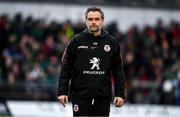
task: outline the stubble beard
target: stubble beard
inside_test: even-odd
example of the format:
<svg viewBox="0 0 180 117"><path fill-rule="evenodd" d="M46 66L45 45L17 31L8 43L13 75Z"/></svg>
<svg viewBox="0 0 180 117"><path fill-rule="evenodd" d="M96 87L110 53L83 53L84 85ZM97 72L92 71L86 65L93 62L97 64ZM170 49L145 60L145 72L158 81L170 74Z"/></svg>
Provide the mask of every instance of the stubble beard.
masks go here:
<svg viewBox="0 0 180 117"><path fill-rule="evenodd" d="M99 27L97 26L93 26L89 28L89 31L93 33L98 32L99 31Z"/></svg>

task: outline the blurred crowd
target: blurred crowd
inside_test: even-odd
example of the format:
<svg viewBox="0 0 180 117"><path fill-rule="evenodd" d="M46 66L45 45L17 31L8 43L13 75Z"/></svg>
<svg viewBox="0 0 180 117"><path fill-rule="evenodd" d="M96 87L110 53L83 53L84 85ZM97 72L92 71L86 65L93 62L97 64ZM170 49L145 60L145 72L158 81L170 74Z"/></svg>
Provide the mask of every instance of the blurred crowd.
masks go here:
<svg viewBox="0 0 180 117"><path fill-rule="evenodd" d="M126 98L127 102L132 103L168 104L180 105L180 23L172 20L169 24L164 24L163 19L158 19L155 26L147 25L142 28L135 25L129 27L126 32L121 32L118 28L116 22L112 22L104 27L118 39L123 54L124 62L124 67L126 78ZM24 19L20 13L11 18L6 14L0 16L0 66L0 86L5 82L9 86L25 83L26 91L34 91L33 88L37 85L43 85L56 86L58 81L62 55L67 43L73 35L82 31L86 28L83 22L72 23L70 19L61 23L54 21L48 23L43 19L35 19L30 16Z"/></svg>

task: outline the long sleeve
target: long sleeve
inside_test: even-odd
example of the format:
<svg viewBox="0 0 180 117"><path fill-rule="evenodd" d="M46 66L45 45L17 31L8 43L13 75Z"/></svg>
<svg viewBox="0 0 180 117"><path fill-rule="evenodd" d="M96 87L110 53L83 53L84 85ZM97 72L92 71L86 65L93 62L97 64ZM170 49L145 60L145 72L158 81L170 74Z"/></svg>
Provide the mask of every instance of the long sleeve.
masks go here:
<svg viewBox="0 0 180 117"><path fill-rule="evenodd" d="M119 96L120 97L125 98L125 77L123 67L122 51L121 53L120 48L118 41L116 40L115 39L114 48L114 54L112 64L112 73L115 85L114 89L115 95L115 96Z"/></svg>
<svg viewBox="0 0 180 117"><path fill-rule="evenodd" d="M59 77L58 90L57 94L58 96L63 95L68 95L69 87L69 83L71 75L72 68L72 64L74 56L75 45L74 40L75 39L71 39L67 45L67 47L65 49L61 62L62 62L61 69Z"/></svg>

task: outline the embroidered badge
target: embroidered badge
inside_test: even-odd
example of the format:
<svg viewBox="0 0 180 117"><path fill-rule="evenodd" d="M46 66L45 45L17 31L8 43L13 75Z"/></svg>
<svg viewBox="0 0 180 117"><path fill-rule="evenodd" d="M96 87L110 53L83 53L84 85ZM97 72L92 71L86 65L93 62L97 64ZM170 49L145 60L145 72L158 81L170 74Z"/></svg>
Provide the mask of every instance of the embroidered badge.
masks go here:
<svg viewBox="0 0 180 117"><path fill-rule="evenodd" d="M74 112L75 112L79 111L79 107L76 103L73 108Z"/></svg>
<svg viewBox="0 0 180 117"><path fill-rule="evenodd" d="M105 51L108 52L109 52L111 48L110 47L109 45L105 45L104 48Z"/></svg>

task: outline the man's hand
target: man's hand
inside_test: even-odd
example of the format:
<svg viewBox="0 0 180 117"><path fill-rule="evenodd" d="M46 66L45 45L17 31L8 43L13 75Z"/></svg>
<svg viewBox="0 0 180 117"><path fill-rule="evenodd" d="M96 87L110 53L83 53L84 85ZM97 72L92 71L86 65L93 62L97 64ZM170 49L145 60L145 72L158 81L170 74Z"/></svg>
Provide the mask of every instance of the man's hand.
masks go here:
<svg viewBox="0 0 180 117"><path fill-rule="evenodd" d="M58 99L61 104L65 107L65 104L68 103L68 96L66 95L60 95L62 96L58 96Z"/></svg>
<svg viewBox="0 0 180 117"><path fill-rule="evenodd" d="M124 99L120 97L115 97L113 103L114 103L116 107L121 107L124 103Z"/></svg>

